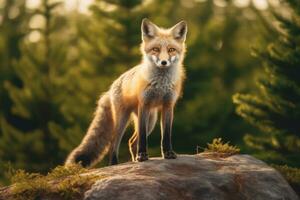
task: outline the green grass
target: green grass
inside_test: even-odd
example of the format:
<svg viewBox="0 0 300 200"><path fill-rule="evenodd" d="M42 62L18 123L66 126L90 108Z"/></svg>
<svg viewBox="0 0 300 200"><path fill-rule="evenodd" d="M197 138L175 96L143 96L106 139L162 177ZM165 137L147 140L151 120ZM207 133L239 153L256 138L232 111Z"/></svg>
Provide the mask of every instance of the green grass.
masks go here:
<svg viewBox="0 0 300 200"><path fill-rule="evenodd" d="M94 175L87 174L83 174L89 170L83 168L79 165L73 165L66 167L62 166L58 166L46 175L42 175L37 173L28 173L23 170L17 170L11 179L12 186L9 192L11 199L20 200L29 200L42 199L48 197L56 197L56 198L69 200L82 199L83 197L83 193L98 177Z"/></svg>
<svg viewBox="0 0 300 200"><path fill-rule="evenodd" d="M230 156L236 154L237 154L241 151L240 150L238 147L230 145L229 142L225 143L223 142L221 138L217 138L213 139L212 143L208 143L206 148L204 150L205 153L213 153L222 157Z"/></svg>

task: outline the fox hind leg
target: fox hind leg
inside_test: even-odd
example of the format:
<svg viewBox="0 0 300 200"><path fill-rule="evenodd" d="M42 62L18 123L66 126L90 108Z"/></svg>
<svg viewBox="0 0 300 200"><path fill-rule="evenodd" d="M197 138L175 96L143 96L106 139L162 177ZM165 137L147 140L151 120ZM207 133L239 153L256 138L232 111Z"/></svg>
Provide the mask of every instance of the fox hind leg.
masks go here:
<svg viewBox="0 0 300 200"><path fill-rule="evenodd" d="M138 134L137 136L137 131L134 131L133 135L131 137L128 141L129 150L130 152L132 161L135 161L135 159L137 152L137 140Z"/></svg>
<svg viewBox="0 0 300 200"><path fill-rule="evenodd" d="M119 118L116 120L117 122L115 130L115 136L113 141L111 145L109 157L109 164L112 165L118 164L118 154L121 141L128 123L129 118L130 116L130 112L126 111L124 112L119 112L124 114L120 114L117 118Z"/></svg>

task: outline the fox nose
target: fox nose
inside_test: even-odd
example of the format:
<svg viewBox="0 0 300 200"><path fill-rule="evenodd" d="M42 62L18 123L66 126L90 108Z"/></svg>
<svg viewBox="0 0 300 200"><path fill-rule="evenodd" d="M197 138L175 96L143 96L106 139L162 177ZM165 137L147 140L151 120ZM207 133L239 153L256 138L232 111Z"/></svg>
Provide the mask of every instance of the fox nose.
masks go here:
<svg viewBox="0 0 300 200"><path fill-rule="evenodd" d="M164 60L162 61L161 62L162 65L166 65L167 63L168 62Z"/></svg>

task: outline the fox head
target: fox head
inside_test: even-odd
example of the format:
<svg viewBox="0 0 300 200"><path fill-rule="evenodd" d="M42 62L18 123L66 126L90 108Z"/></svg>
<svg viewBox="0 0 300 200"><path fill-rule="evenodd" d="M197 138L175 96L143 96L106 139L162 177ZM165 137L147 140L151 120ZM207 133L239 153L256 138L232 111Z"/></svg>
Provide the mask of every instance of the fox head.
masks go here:
<svg viewBox="0 0 300 200"><path fill-rule="evenodd" d="M187 25L185 21L181 21L172 27L167 29L161 28L157 26L153 23L147 19L143 19L141 27L142 35L142 41L141 49L145 59L149 62L160 68L164 68L176 65L178 63L182 62L184 56L185 50L185 42L187 31Z"/></svg>

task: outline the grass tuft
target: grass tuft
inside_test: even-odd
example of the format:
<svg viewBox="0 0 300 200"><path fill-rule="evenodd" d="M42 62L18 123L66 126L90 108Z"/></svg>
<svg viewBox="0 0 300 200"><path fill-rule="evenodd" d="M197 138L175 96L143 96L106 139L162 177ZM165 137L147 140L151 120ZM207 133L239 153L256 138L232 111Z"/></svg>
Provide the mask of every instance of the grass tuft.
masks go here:
<svg viewBox="0 0 300 200"><path fill-rule="evenodd" d="M233 146L228 143L230 142L224 143L221 138L216 138L214 139L213 139L212 143L208 143L206 148L204 150L205 153L212 153L221 157L225 157L230 156L236 154L237 154L241 151L240 150L237 146Z"/></svg>

